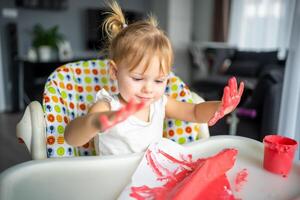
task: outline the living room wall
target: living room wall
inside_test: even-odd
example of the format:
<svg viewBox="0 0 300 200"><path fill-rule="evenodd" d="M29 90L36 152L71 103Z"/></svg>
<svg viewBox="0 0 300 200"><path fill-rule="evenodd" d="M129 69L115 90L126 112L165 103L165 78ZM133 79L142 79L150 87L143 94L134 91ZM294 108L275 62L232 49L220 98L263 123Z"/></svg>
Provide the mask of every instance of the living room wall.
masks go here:
<svg viewBox="0 0 300 200"><path fill-rule="evenodd" d="M194 0L193 7L193 21L192 40L194 41L198 41L202 42L203 41L211 41L212 39L212 30L213 16L214 2L216 1L210 0L212 1L202 0Z"/></svg>

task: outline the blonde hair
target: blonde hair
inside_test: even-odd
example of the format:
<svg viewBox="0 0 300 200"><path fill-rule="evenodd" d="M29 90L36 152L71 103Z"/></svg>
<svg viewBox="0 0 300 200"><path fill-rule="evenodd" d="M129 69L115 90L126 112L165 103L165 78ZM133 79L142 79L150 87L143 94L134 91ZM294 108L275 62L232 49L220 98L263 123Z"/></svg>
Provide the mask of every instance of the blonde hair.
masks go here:
<svg viewBox="0 0 300 200"><path fill-rule="evenodd" d="M112 1L112 2L108 4L111 10L108 15L103 24L103 29L108 36L109 41L108 50L109 54L109 58L114 61L117 65L125 61L128 66L130 71L136 68L145 57L147 57L147 62L144 70L146 70L153 55L158 55L160 62L160 69L165 73L169 73L171 69L173 62L173 51L169 40L162 30L157 27L157 22L156 18L151 15L145 20L141 20L131 24L127 24L123 13L120 7L116 1Z"/></svg>

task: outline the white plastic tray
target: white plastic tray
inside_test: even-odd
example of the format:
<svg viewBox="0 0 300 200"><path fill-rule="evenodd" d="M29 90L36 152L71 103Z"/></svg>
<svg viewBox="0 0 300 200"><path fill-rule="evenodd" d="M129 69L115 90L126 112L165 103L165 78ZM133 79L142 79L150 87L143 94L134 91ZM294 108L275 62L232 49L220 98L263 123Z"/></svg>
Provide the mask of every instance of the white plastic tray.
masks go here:
<svg viewBox="0 0 300 200"><path fill-rule="evenodd" d="M1 173L0 178L0 200L15 200L19 199L26 200L35 200L40 199L49 200L68 199L77 200L87 199L91 200L96 199L116 199L120 193L129 181L131 176L141 160L143 154L137 154L125 156L87 157L39 160L31 161L17 165ZM280 176L269 173L262 168L263 151L263 147L262 143L246 138L235 136L215 136L208 139L186 145L187 150L195 157L204 157L213 155L225 148L237 148L239 152L235 166L228 173L230 180L234 177L238 171L246 168L249 173L248 180L236 196L244 200L251 199L265 199L284 200L295 199L300 196L300 166L299 162L294 164L293 169L288 178L284 178Z"/></svg>
<svg viewBox="0 0 300 200"><path fill-rule="evenodd" d="M199 145L191 144L187 146L195 157L209 156L214 154L225 148L235 148L239 150L236 162L234 166L227 174L231 183L233 183L237 173L243 169L247 169L249 174L248 177L248 181L244 184L239 192L235 193L235 196L243 200L262 200L260 199L269 200L295 200L300 197L300 162L295 162L291 172L287 178L283 178L282 176L273 174L263 169L263 144L254 140L242 137L234 136L215 136L205 141L201 141ZM232 185L234 188L234 184L230 184Z"/></svg>

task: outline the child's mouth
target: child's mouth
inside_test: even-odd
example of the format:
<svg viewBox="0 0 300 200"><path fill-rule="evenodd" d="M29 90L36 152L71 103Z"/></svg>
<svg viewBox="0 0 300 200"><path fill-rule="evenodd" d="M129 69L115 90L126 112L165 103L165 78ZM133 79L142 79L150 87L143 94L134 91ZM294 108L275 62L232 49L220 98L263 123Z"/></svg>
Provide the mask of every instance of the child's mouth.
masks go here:
<svg viewBox="0 0 300 200"><path fill-rule="evenodd" d="M137 96L140 101L147 102L151 101L153 99L150 97L145 97Z"/></svg>

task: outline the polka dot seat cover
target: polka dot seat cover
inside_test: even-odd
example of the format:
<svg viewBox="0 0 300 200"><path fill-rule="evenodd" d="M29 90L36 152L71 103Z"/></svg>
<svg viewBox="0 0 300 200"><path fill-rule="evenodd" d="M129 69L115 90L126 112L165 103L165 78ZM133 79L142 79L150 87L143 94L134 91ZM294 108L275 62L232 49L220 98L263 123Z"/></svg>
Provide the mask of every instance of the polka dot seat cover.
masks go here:
<svg viewBox="0 0 300 200"><path fill-rule="evenodd" d="M47 157L58 157L81 156L95 155L94 145L92 140L83 146L81 147L73 147L67 144L64 139L64 132L66 124L75 118L86 114L89 107L94 103L96 92L103 88L113 94L117 93L116 83L109 79L107 60L90 60L88 61L80 61L66 64L57 68L49 77L45 85L43 101L43 107L46 121L47 153ZM195 123L185 122L178 120L170 119L166 119L164 125L163 136L182 144L194 141L199 139L199 130L201 138L201 132L199 124ZM187 102L193 102L190 91L187 87L178 77L171 73L166 90L166 94L177 100Z"/></svg>

